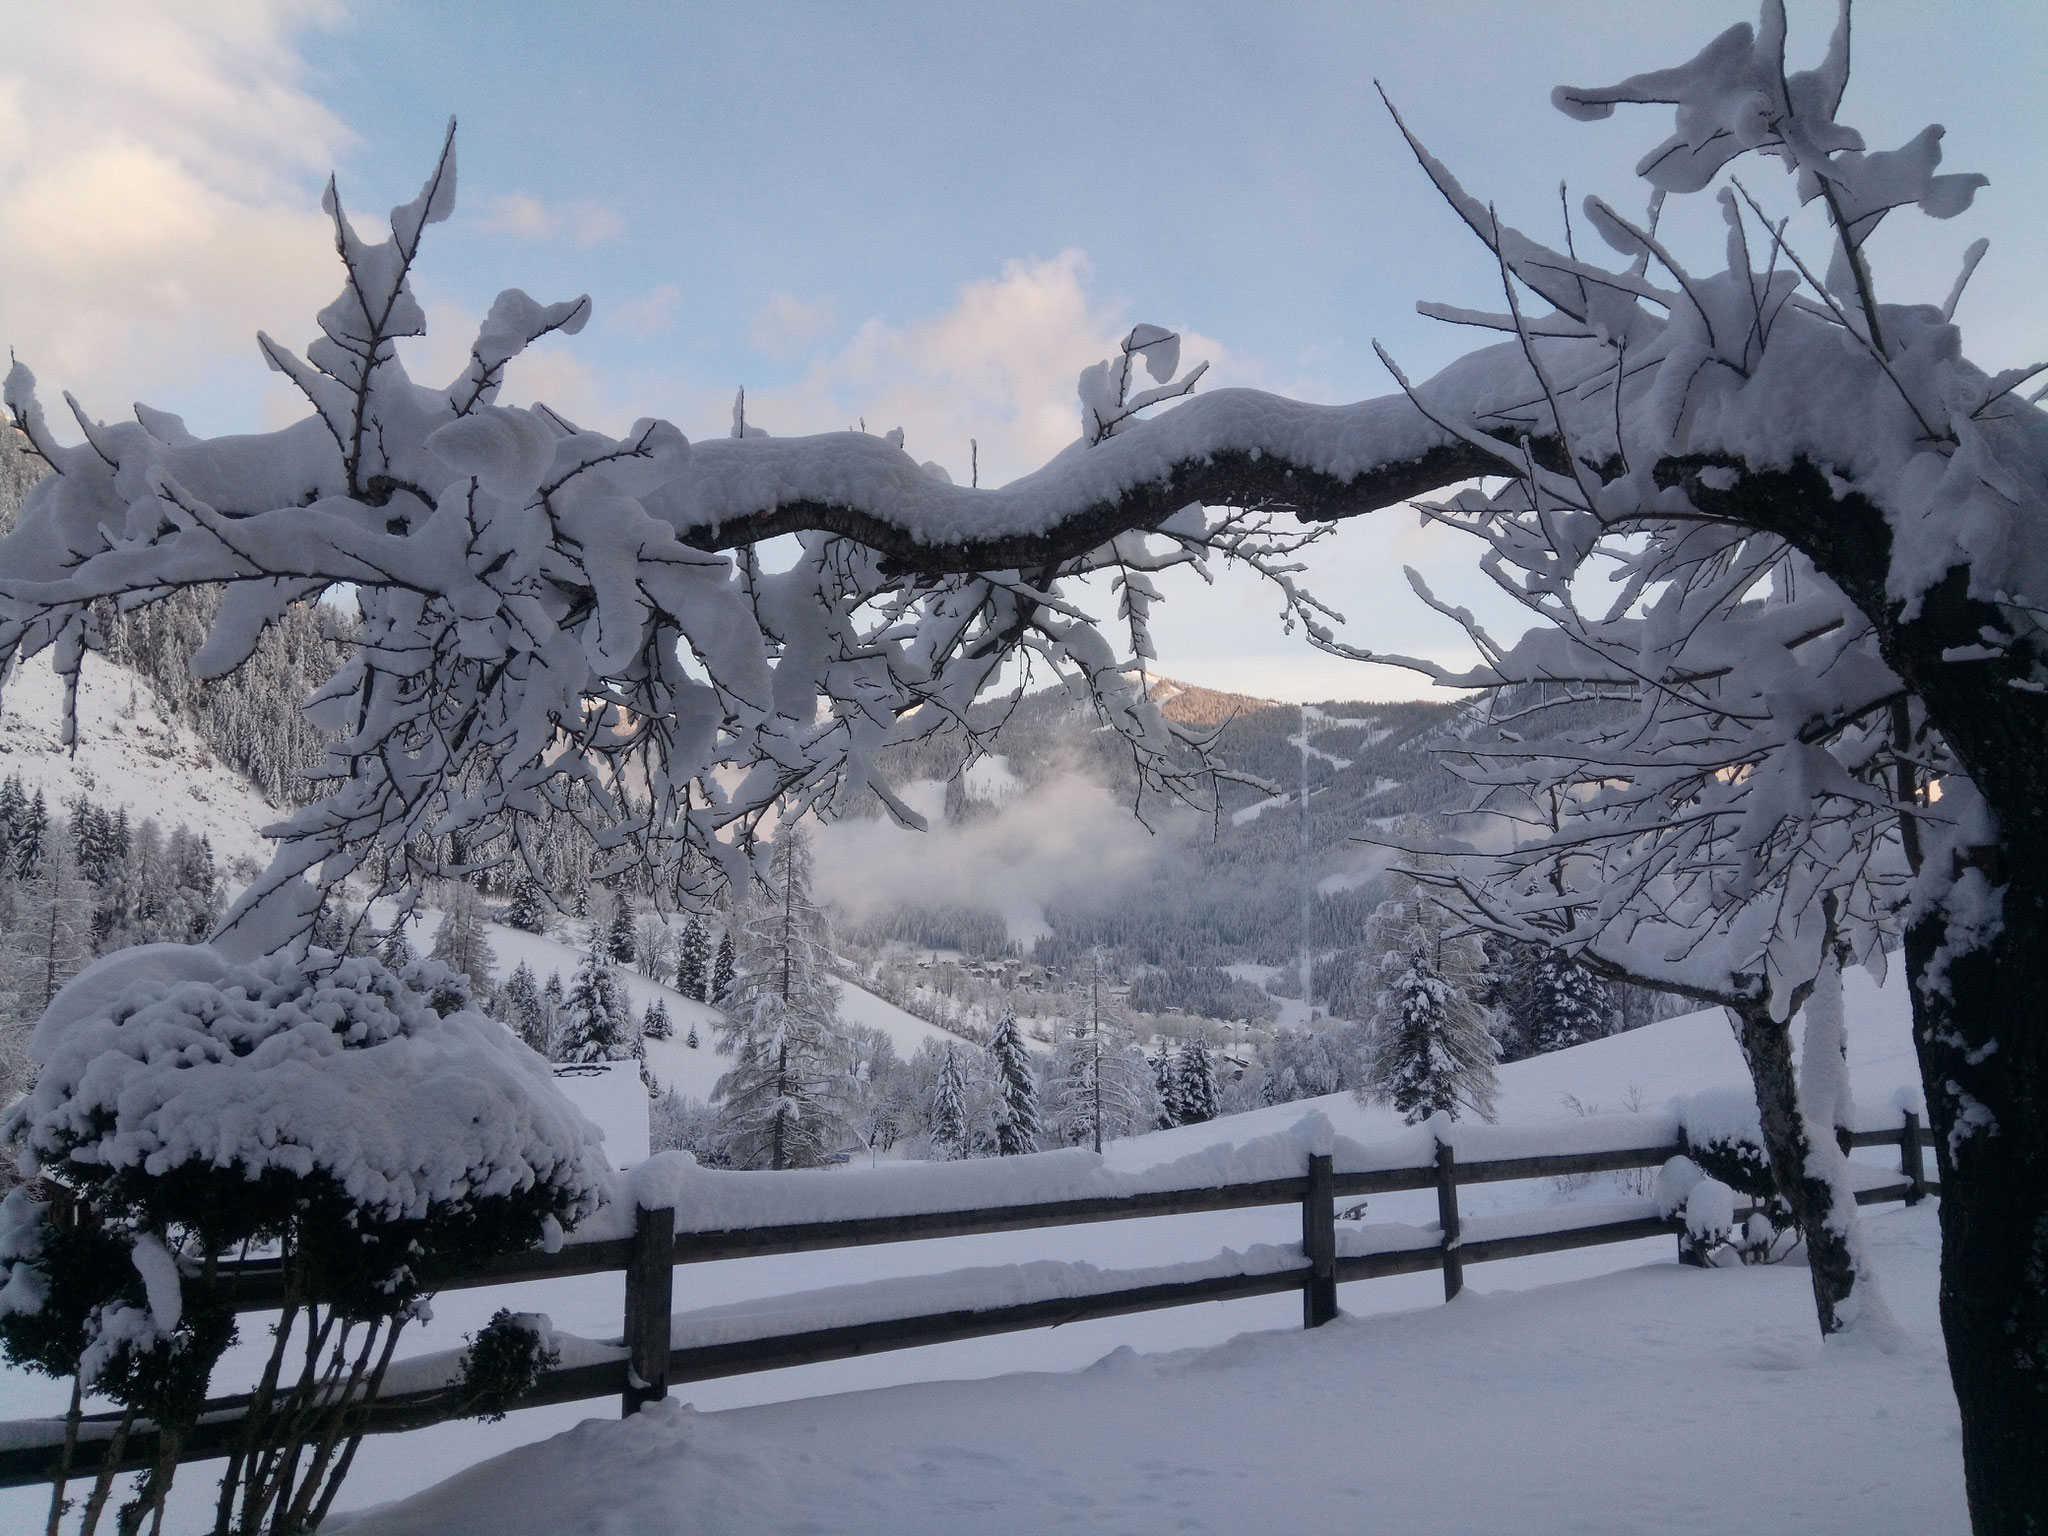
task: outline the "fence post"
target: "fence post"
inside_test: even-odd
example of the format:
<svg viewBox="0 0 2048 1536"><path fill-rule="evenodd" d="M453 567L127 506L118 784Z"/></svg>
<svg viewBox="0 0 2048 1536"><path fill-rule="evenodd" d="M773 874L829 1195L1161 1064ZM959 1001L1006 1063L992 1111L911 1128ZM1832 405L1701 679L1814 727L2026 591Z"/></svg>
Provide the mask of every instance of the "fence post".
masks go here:
<svg viewBox="0 0 2048 1536"><path fill-rule="evenodd" d="M1310 1155L1302 1211L1303 1251L1309 1262L1303 1287L1304 1327L1311 1330L1335 1319L1337 1314L1333 1160L1330 1155Z"/></svg>
<svg viewBox="0 0 2048 1536"><path fill-rule="evenodd" d="M1909 1183L1905 1201L1908 1206L1917 1205L1925 1198L1926 1191L1921 1126L1917 1112L1905 1111L1901 1145L1901 1170Z"/></svg>
<svg viewBox="0 0 2048 1536"><path fill-rule="evenodd" d="M1462 1291L1461 1223L1458 1208L1455 1155L1451 1145L1439 1142L1436 1153L1438 1206L1442 1238L1442 1263L1445 1298L1448 1303Z"/></svg>
<svg viewBox="0 0 2048 1536"><path fill-rule="evenodd" d="M673 1283L675 1210L666 1206L659 1209L638 1208L625 1278L624 1343L629 1352L629 1380L622 1397L622 1417L631 1417L643 1404L667 1397Z"/></svg>

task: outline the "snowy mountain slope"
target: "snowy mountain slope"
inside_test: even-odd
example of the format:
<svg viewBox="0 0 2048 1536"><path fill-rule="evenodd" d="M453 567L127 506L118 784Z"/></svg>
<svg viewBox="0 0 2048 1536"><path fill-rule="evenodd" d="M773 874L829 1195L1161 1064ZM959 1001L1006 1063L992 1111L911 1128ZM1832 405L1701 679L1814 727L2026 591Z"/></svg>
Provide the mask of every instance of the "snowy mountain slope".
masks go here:
<svg viewBox="0 0 2048 1536"><path fill-rule="evenodd" d="M689 999L674 989L654 982L623 965L617 974L636 1014L658 999L664 1003L675 1030L669 1041L647 1041L648 1068L663 1090L673 1089L686 1097L706 1100L732 1060L715 1049L715 1028L722 1016L717 1008ZM560 974L565 988L571 983L584 951L567 928L547 937L502 925L488 924L489 939L499 961L494 979L502 983L522 961L531 967L542 986L552 974ZM967 1046L964 1041L841 979L841 1017L888 1034L899 1056L908 1060L928 1038ZM409 933L418 952L426 953L443 916L429 911L416 920ZM693 1023L700 1042L694 1050L686 1044Z"/></svg>
<svg viewBox="0 0 2048 1536"><path fill-rule="evenodd" d="M107 809L126 808L132 823L153 817L166 832L180 822L209 838L223 867L239 857L267 865L272 846L260 831L285 813L267 804L246 780L214 759L190 733L157 709L148 688L126 669L98 657L86 662L78 700L78 746L74 755L61 744L62 690L45 653L23 664L0 693L0 780L18 772L31 799L40 788L53 814L60 814L64 802L82 794Z"/></svg>

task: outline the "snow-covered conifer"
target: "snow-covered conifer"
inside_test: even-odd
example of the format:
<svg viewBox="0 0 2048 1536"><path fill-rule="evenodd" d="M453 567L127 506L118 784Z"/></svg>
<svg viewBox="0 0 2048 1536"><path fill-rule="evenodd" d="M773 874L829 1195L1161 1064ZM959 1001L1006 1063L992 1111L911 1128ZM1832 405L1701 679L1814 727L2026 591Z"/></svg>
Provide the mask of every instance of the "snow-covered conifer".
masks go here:
<svg viewBox="0 0 2048 1536"><path fill-rule="evenodd" d="M700 1048L700 1042L696 1022L693 1017L690 1023L685 1042L687 1048L694 1050Z"/></svg>
<svg viewBox="0 0 2048 1536"><path fill-rule="evenodd" d="M568 1062L596 1062L629 1058L632 1053L632 1017L604 941L604 931L598 928L595 932L569 988L557 1033L556 1060Z"/></svg>
<svg viewBox="0 0 2048 1536"><path fill-rule="evenodd" d="M942 1159L959 1159L969 1155L969 1134L966 1105L966 1083L956 1045L948 1041L943 1048L943 1060L934 1083L930 1101L925 1111L929 1141L936 1156Z"/></svg>
<svg viewBox="0 0 2048 1536"><path fill-rule="evenodd" d="M693 913L683 929L678 952L676 989L692 1001L708 1001L710 950L707 927L701 914Z"/></svg>
<svg viewBox="0 0 2048 1536"><path fill-rule="evenodd" d="M1454 1119L1466 1109L1490 1120L1495 1102L1499 1048L1493 1034L1493 1016L1482 1000L1487 982L1484 949L1475 935L1451 935L1449 917L1406 880L1390 876L1389 888L1397 893L1381 904L1368 924L1367 946L1378 958L1365 1080L1354 1090L1360 1098L1387 1101L1412 1125L1442 1111Z"/></svg>
<svg viewBox="0 0 2048 1536"><path fill-rule="evenodd" d="M658 997L646 1008L640 1031L644 1038L655 1040L669 1040L673 1034L673 1025L663 1000Z"/></svg>
<svg viewBox="0 0 2048 1536"><path fill-rule="evenodd" d="M630 897L623 889L613 894L610 913L606 926L604 942L608 957L617 965L631 965L638 955L636 920Z"/></svg>
<svg viewBox="0 0 2048 1536"><path fill-rule="evenodd" d="M1165 1042L1161 1041L1158 1053L1150 1058L1149 1064L1153 1073L1157 1111L1155 1124L1158 1129L1169 1129L1180 1123L1177 1082L1175 1077L1173 1052Z"/></svg>
<svg viewBox="0 0 2048 1536"><path fill-rule="evenodd" d="M529 876L523 876L515 882L511 904L506 919L509 926L536 934L545 934L551 925L554 913L539 884Z"/></svg>
<svg viewBox="0 0 2048 1536"><path fill-rule="evenodd" d="M736 973L735 945L730 925L720 937L710 981L707 1001L723 1006L732 999Z"/></svg>
<svg viewBox="0 0 2048 1536"><path fill-rule="evenodd" d="M736 1166L778 1169L815 1165L847 1136L847 1061L837 1017L838 993L822 967L822 914L810 897L811 855L803 830L786 826L775 841L769 862L773 887L747 908L739 924L738 972L717 1044L736 1061L715 1087L713 1097L726 1125L725 1143Z"/></svg>
<svg viewBox="0 0 2048 1536"><path fill-rule="evenodd" d="M1214 1119L1219 1111L1219 1093L1213 1058L1200 1038L1191 1038L1181 1045L1175 1064L1176 1107L1178 1123L1189 1124L1205 1122Z"/></svg>
<svg viewBox="0 0 2048 1536"><path fill-rule="evenodd" d="M1115 998L1103 951L1094 950L1047 1070L1053 1134L1066 1145L1089 1145L1099 1152L1105 1140L1151 1130L1159 1113L1153 1070L1133 1039Z"/></svg>
<svg viewBox="0 0 2048 1536"><path fill-rule="evenodd" d="M430 952L432 957L467 977L475 998L489 999L498 960L487 935L483 902L473 886L461 881L453 887L448 907L435 934Z"/></svg>
<svg viewBox="0 0 2048 1536"><path fill-rule="evenodd" d="M499 1017L512 1028L528 1046L543 1056L550 1055L550 1026L546 1004L531 966L521 960L500 991L497 1000Z"/></svg>
<svg viewBox="0 0 2048 1536"><path fill-rule="evenodd" d="M1005 1157L1036 1151L1042 1132L1038 1104L1038 1087L1036 1073L1013 1008L1004 1008L987 1045L999 1090L993 1118L996 1153Z"/></svg>

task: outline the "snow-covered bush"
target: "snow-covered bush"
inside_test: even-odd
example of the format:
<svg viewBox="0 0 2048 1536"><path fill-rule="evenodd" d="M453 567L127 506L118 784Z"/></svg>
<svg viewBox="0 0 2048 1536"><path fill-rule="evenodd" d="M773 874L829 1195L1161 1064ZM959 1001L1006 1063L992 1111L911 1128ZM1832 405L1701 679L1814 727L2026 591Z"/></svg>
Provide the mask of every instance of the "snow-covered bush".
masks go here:
<svg viewBox="0 0 2048 1536"><path fill-rule="evenodd" d="M100 961L58 995L31 1039L39 1077L5 1117L4 1135L51 1198L10 1195L0 1239L0 1345L20 1364L67 1376L161 1426L160 1451L139 1497L160 1506L220 1355L235 1336L230 1289L220 1261L268 1245L280 1252L286 1298L268 1362L224 1478L224 1506L238 1511L235 1530L309 1530L330 1502L360 1430L357 1404L375 1394L403 1326L423 1316L437 1277L491 1254L525 1247L596 1208L606 1174L598 1136L557 1091L545 1063L495 1022L462 1008L440 1012L433 997L368 957L273 958L238 966L206 946L144 946ZM303 1374L282 1369L296 1339L319 1364Z"/></svg>
<svg viewBox="0 0 2048 1536"><path fill-rule="evenodd" d="M554 1346L551 1320L544 1314L515 1314L501 1307L477 1333L466 1338L468 1346L461 1358L459 1394L473 1414L487 1422L498 1422L532 1390L544 1373L560 1361L560 1350Z"/></svg>
<svg viewBox="0 0 2048 1536"><path fill-rule="evenodd" d="M1706 1090L1681 1100L1677 1112L1688 1153L1704 1172L1756 1201L1777 1202L1778 1194L1764 1142L1759 1112L1753 1094L1739 1088Z"/></svg>

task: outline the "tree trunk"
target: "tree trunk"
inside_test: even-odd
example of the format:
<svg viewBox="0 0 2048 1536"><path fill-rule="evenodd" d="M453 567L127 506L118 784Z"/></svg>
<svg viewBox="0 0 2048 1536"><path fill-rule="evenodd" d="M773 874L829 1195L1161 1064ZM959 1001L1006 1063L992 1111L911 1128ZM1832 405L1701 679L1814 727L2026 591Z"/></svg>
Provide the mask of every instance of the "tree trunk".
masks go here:
<svg viewBox="0 0 2048 1536"><path fill-rule="evenodd" d="M1930 917L1909 928L1906 945L1907 974L1914 991L1916 1047L1924 1080L1941 1190L1940 1313L1960 1416L1972 1527L1978 1536L2048 1532L2048 1248L2048 1138L2043 1125L2043 1041L2048 1032L2048 870L2035 861L2004 888L2004 929L1989 946L1945 960L1943 919ZM2034 760L2048 765L2048 742Z"/></svg>
<svg viewBox="0 0 2048 1536"><path fill-rule="evenodd" d="M1925 873L1952 887L1906 933L1905 954L1918 1056L1941 1182L1941 1313L1951 1377L1960 1410L1966 1483L1975 1536L2037 1536L2048 1531L2048 1223L2048 701L2030 676L2041 655L2038 640L2021 640L2000 656L1972 661L1986 634L2009 633L2011 622L1998 606L1970 595L1967 569L1954 566L1908 610L1890 591L1891 525L1880 509L1857 493L1837 497L1822 472L1802 459L1786 470L1740 471L1732 488L1718 491L1698 481L1699 460L1659 465L1659 481L1682 483L1694 505L1785 537L1843 589L1875 626L1881 652L1970 777L1943 800L1958 805L1956 824L1968 834L1972 788L1990 813L1982 844L1933 846L1926 856L1947 861Z"/></svg>
<svg viewBox="0 0 2048 1536"><path fill-rule="evenodd" d="M1809 1138L1799 1107L1788 1023L1774 1022L1765 1002L1729 1009L1752 1078L1764 1139L1776 1189L1789 1206L1806 1245L1819 1325L1824 1335L1841 1331L1843 1306L1854 1290L1856 1275L1846 1237L1828 1224L1834 1197L1830 1184L1808 1172Z"/></svg>

